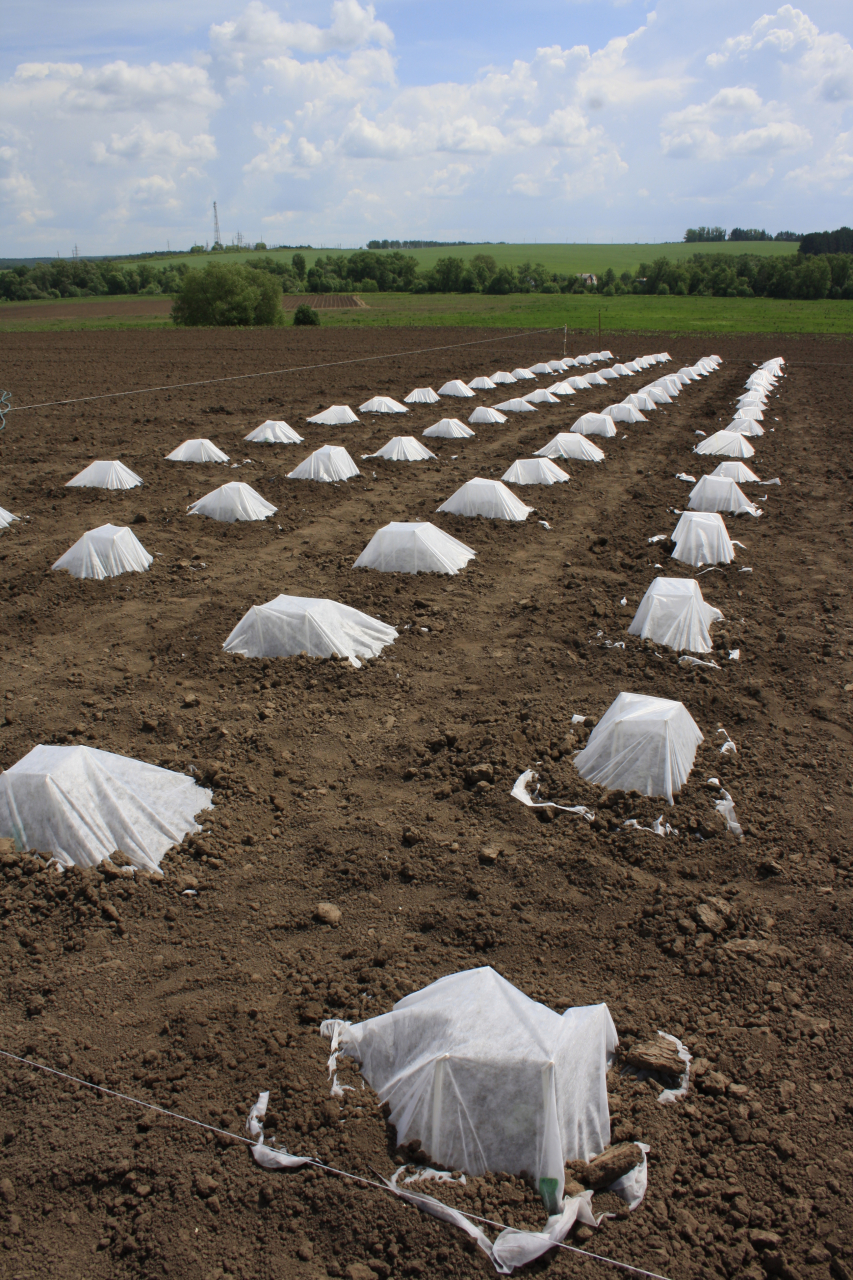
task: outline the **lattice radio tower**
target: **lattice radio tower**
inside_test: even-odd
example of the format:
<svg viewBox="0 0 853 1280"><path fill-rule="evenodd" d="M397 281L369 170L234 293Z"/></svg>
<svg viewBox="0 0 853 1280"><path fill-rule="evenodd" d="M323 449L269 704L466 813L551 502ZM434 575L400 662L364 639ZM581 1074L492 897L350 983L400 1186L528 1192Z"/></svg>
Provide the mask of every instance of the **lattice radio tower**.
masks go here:
<svg viewBox="0 0 853 1280"><path fill-rule="evenodd" d="M219 221L216 201L213 202L214 224L214 245L221 245L221 239Z"/></svg>

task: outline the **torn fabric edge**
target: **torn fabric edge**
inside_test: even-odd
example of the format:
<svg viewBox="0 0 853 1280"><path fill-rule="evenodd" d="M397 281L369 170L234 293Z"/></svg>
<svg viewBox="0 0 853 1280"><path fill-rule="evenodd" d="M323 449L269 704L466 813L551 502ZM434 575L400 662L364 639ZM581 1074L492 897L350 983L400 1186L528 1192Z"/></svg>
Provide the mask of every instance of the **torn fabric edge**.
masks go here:
<svg viewBox="0 0 853 1280"><path fill-rule="evenodd" d="M696 478L688 474L682 472L677 474L675 478L680 481L688 482L696 484Z"/></svg>
<svg viewBox="0 0 853 1280"><path fill-rule="evenodd" d="M692 1056L684 1044L675 1036L658 1030L657 1034L674 1044L677 1049L679 1058L684 1062L685 1067L677 1089L665 1089L658 1096L658 1103L667 1104L686 1096L689 1086L690 1064L692 1060Z"/></svg>
<svg viewBox="0 0 853 1280"><path fill-rule="evenodd" d="M704 661L688 655L684 655L678 659L679 666L698 666L711 668L719 670L718 664L713 661Z"/></svg>
<svg viewBox="0 0 853 1280"><path fill-rule="evenodd" d="M642 1203L646 1193L648 1177L647 1155L650 1149L648 1145L638 1141L635 1145L640 1148L643 1154L642 1162L609 1186L608 1190L614 1193L624 1200L630 1212L634 1210Z"/></svg>
<svg viewBox="0 0 853 1280"><path fill-rule="evenodd" d="M528 791L528 787L531 782L537 781L538 775L532 770L526 770L517 779L511 791L511 797L516 799L528 807L535 808L545 808L550 807L583 816L591 823L596 815L584 805L566 806L550 801L538 801L533 799ZM538 793L538 785L534 794Z"/></svg>
<svg viewBox="0 0 853 1280"><path fill-rule="evenodd" d="M729 831L739 838L743 838L743 831L736 817L733 799L730 795L722 786L718 778L713 777L708 779L708 785L714 785L720 789L721 797L715 801L715 808L724 817Z"/></svg>
<svg viewBox="0 0 853 1280"><path fill-rule="evenodd" d="M720 750L720 754L737 754L737 748L735 742L721 725L717 731L717 735L721 734L725 735L725 741Z"/></svg>
<svg viewBox="0 0 853 1280"><path fill-rule="evenodd" d="M452 1174L445 1170L437 1170L430 1167L416 1168L416 1172L403 1179L405 1185L426 1180L433 1180L443 1183L450 1183L466 1185L467 1181L465 1174L461 1172L459 1178L454 1178ZM411 1166L407 1165L401 1165L392 1176L391 1181L396 1188L401 1174L405 1173Z"/></svg>
<svg viewBox="0 0 853 1280"><path fill-rule="evenodd" d="M652 833L663 837L670 834L679 835L678 829L674 828L668 823L663 824L663 815L661 814L658 819L654 820L651 827L645 827L640 824L637 819L628 819L623 822L623 826L629 828Z"/></svg>
<svg viewBox="0 0 853 1280"><path fill-rule="evenodd" d="M272 1148L265 1145L263 1127L263 1121L269 1101L269 1091L261 1093L249 1113L246 1123L246 1132L250 1138L256 1139L256 1144L250 1149L254 1160L262 1168L270 1169L299 1168L312 1161L310 1157L298 1157L290 1155L286 1150Z"/></svg>
<svg viewBox="0 0 853 1280"><path fill-rule="evenodd" d="M670 535L663 534L661 535L657 535L648 539L648 544L651 544L666 540Z"/></svg>

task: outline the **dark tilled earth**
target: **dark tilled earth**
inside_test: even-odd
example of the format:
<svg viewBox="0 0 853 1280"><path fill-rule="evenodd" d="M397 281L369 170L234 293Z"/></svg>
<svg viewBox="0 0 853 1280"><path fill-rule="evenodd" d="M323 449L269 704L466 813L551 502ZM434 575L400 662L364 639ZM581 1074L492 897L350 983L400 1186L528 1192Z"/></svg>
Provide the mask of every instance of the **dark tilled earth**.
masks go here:
<svg viewBox="0 0 853 1280"><path fill-rule="evenodd" d="M459 403L339 430L305 428L305 446L247 447L241 437L269 415L299 427L321 407L555 357L563 335L309 331L8 335L1 377L18 404L260 370L380 357L285 375L12 414L0 443L0 504L26 517L2 534L0 766L8 767L39 742L84 743L195 773L214 789L203 832L164 857L165 880L50 870L31 856L2 858L2 1048L238 1134L259 1091L271 1090L269 1130L292 1149L369 1179L405 1160L368 1087L330 1102L320 1018L370 1016L444 973L486 963L553 1008L606 1000L625 1048L660 1028L684 1038L696 1059L689 1097L663 1108L654 1085L613 1070L609 1081L614 1138L651 1144L648 1197L639 1211L609 1218L585 1247L668 1277L848 1277L852 1274L850 716L851 354L849 342L765 336L737 339L604 338L622 359L669 346L675 368L717 350L722 368L606 445L605 464L567 464L571 484L522 491L537 515L516 526L431 515L471 475L498 476L576 418L627 393L628 379L459 441L434 442L435 464L360 462L395 432L416 433ZM1 1071L0 1275L11 1277L415 1277L495 1274L459 1233L377 1190L314 1170L272 1176L256 1167L242 1144L8 1061ZM744 546L733 566L700 577L704 596L723 611L713 667L682 668L673 655L625 636L627 624L655 573L686 574L650 536L670 533L689 488L674 475L713 469L690 454L696 435L722 424L754 363L779 354L788 360L753 467L783 485L758 489L766 514L728 523ZM571 756L621 689L682 699L705 735L688 785L674 804L603 795L577 778ZM224 657L220 644L247 607L282 592L338 598L398 626L401 638L364 669L303 658L265 663ZM427 517L475 547L478 559L455 578L386 576L349 567L381 523ZM150 573L93 584L50 572L52 562L89 527L129 522L156 559ZM539 1227L544 1215L523 1179L493 1175L438 1193L489 1219ZM280 508L267 523L225 527L184 513L190 501L239 476ZM339 487L287 481L285 472L320 443L346 444L363 476ZM143 476L145 487L117 495L62 487L90 459L118 457ZM536 765L545 795L596 809L594 824L564 812L549 821L509 797L514 778ZM162 460L184 437L207 435L244 465L239 471ZM556 1250L532 1270L613 1274L607 1266ZM713 775L729 790L745 834L739 842L715 814ZM679 833L663 838L621 825L633 816L645 827L662 812ZM337 928L316 919L320 902L340 909ZM722 728L737 742L737 755L721 755ZM460 350L392 353L468 341Z"/></svg>

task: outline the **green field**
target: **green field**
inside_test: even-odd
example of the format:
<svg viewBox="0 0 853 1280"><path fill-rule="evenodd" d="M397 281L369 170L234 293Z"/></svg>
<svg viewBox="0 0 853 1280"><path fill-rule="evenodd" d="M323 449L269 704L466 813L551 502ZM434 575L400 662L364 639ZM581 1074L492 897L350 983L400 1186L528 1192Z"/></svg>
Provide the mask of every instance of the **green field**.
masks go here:
<svg viewBox="0 0 853 1280"><path fill-rule="evenodd" d="M471 326L531 328L563 327L597 334L600 312L602 333L652 331L674 336L681 333L753 333L757 332L853 334L853 301L792 301L765 299L628 295L605 298L598 295L421 295L385 293L368 295L369 307L346 310L322 310L321 322L324 327L420 326ZM120 316L122 298L111 298L112 317L99 319L91 314L101 299L85 299L28 303L26 317L15 313L20 304L0 304L0 332L172 327L167 316ZM60 308L65 316L73 309L74 319L56 319L51 316Z"/></svg>
<svg viewBox="0 0 853 1280"><path fill-rule="evenodd" d="M474 245L401 251L417 259L420 269L430 269L439 258L451 256L468 259L480 252L490 254L499 265L517 265L525 261L539 262L553 272L568 274L589 272L600 274L611 266L617 275L626 270L635 272L641 262L648 262L663 256L673 260L683 260L698 252L719 253L738 256L746 252L763 257L796 253L797 243L780 241L734 242L687 243L682 242L643 244L530 244ZM185 262L192 267L200 267L212 258L239 263L255 256L254 251L237 251L218 254L189 254L161 259L173 263ZM317 258L339 253L348 254L354 249L342 250L313 250L303 252L310 267ZM270 256L291 261L293 250L269 250Z"/></svg>

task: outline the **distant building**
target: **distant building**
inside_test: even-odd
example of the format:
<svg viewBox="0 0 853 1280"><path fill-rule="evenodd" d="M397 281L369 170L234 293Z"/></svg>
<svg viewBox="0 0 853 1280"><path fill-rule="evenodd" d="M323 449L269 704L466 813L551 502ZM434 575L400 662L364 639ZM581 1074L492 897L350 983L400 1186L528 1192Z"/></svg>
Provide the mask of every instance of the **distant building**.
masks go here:
<svg viewBox="0 0 853 1280"><path fill-rule="evenodd" d="M598 282L596 274L586 273L578 273L578 277L584 285L591 285L595 286Z"/></svg>

